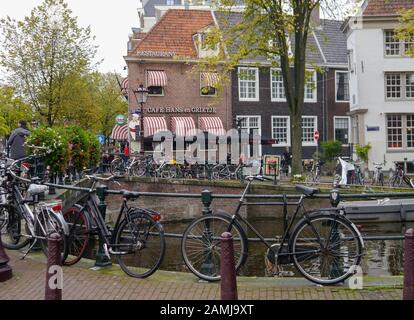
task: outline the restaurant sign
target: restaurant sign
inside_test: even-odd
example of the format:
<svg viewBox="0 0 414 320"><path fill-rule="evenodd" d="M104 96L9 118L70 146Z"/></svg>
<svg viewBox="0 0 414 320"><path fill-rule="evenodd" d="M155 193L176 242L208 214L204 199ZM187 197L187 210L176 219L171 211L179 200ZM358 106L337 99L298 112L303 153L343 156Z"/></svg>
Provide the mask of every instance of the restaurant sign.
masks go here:
<svg viewBox="0 0 414 320"><path fill-rule="evenodd" d="M188 113L209 114L216 114L217 112L217 108L211 107L149 107L146 109L147 113L168 113L172 114L177 113Z"/></svg>
<svg viewBox="0 0 414 320"><path fill-rule="evenodd" d="M157 57L161 58L166 57L173 57L177 54L174 52L168 52L150 51L141 51L137 54L141 57Z"/></svg>

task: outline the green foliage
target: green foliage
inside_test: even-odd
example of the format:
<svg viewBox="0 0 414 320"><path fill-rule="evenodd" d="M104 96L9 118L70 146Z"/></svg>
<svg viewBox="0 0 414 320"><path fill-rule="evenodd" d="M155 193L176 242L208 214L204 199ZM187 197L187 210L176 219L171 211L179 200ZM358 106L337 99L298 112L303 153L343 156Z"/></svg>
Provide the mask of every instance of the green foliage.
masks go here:
<svg viewBox="0 0 414 320"><path fill-rule="evenodd" d="M87 135L89 144L88 142L89 150L88 148L89 162L89 167L93 167L99 164L100 160L100 151L101 153L100 146L101 148L100 143L96 135L92 133L88 133Z"/></svg>
<svg viewBox="0 0 414 320"><path fill-rule="evenodd" d="M19 120L24 119L30 121L32 118L32 112L30 108L20 97L16 96L15 91L12 87L8 86L0 86L0 136L8 134L16 128Z"/></svg>
<svg viewBox="0 0 414 320"><path fill-rule="evenodd" d="M70 160L73 167L78 170L82 170L86 169L89 165L89 137L87 133L81 128L76 126L72 126L64 128L64 132L67 138L69 146L69 150Z"/></svg>
<svg viewBox="0 0 414 320"><path fill-rule="evenodd" d="M46 165L50 166L51 171L58 173L63 172L67 169L68 153L68 143L64 135L60 131L47 127L41 127L32 131L26 142L27 148L30 155L42 156Z"/></svg>
<svg viewBox="0 0 414 320"><path fill-rule="evenodd" d="M52 172L61 173L65 171L69 165L78 170L83 170L89 167L99 165L100 157L100 144L98 138L92 133L86 132L81 128L74 125L69 127L63 127L53 128L41 127L33 131L28 138L27 143L28 154L40 156L44 157L45 164L50 166Z"/></svg>
<svg viewBox="0 0 414 320"><path fill-rule="evenodd" d="M401 15L399 19L399 23L396 29L397 35L397 36L400 40L413 42L414 40L414 8L412 8L412 9L401 12ZM406 54L414 56L414 45L410 45Z"/></svg>
<svg viewBox="0 0 414 320"><path fill-rule="evenodd" d="M45 0L32 10L30 15L19 22L9 17L0 20L0 29L3 41L0 51L0 64L7 73L9 83L20 89L24 97L30 104L42 122L52 127L56 120L64 113L66 88L68 81L73 74L86 74L92 67L92 61L96 53L96 46L92 44L93 38L89 27L85 28L78 26L77 19L73 14L64 0Z"/></svg>
<svg viewBox="0 0 414 320"><path fill-rule="evenodd" d="M332 141L325 141L321 143L322 152L321 157L322 160L328 161L338 156L342 153L342 143L339 141L334 140Z"/></svg>
<svg viewBox="0 0 414 320"><path fill-rule="evenodd" d="M357 144L355 147L356 153L358 157L358 158L367 163L369 159L368 157L369 155L369 151L370 151L372 147L370 143L368 143L368 144L364 146L360 145Z"/></svg>

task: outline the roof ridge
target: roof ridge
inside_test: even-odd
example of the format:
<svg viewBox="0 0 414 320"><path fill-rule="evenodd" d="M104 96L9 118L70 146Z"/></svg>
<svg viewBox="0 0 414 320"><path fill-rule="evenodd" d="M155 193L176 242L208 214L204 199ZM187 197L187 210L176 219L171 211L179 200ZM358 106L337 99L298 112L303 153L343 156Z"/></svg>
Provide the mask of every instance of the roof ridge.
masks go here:
<svg viewBox="0 0 414 320"><path fill-rule="evenodd" d="M150 29L135 47L132 51L133 54L137 54L138 47L143 43L146 39L154 30L166 17L173 9L168 9L165 13Z"/></svg>

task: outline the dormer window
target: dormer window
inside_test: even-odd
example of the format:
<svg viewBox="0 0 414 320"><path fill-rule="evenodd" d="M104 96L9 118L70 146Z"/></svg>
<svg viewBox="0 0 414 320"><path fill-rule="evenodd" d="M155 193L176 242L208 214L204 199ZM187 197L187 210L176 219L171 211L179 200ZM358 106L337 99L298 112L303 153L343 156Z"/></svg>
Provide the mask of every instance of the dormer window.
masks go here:
<svg viewBox="0 0 414 320"><path fill-rule="evenodd" d="M217 52L218 48L217 44L212 45L209 41L211 42L209 38L209 30L205 30L199 32L193 36L194 43L197 49L199 56L202 57L213 55Z"/></svg>

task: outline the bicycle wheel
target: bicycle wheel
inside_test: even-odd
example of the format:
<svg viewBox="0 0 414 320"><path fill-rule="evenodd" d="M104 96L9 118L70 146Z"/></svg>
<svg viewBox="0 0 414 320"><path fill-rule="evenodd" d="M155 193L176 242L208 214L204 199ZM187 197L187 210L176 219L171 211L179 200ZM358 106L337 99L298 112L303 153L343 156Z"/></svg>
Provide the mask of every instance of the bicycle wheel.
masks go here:
<svg viewBox="0 0 414 320"><path fill-rule="evenodd" d="M141 177L145 175L146 171L146 166L145 162L136 162L130 169L130 174L133 176L137 177Z"/></svg>
<svg viewBox="0 0 414 320"><path fill-rule="evenodd" d="M379 174L378 182L379 180L379 185L384 186L384 175L381 171Z"/></svg>
<svg viewBox="0 0 414 320"><path fill-rule="evenodd" d="M220 262L221 257L220 242L220 238L223 233L228 231L231 220L229 216L217 214L200 217L192 222L184 232L181 247L183 258L186 265L191 272L199 278L206 281L220 281ZM248 246L247 239L243 230L238 224L233 224L230 231L233 236L233 244L235 256L235 266L237 271L243 266L247 258Z"/></svg>
<svg viewBox="0 0 414 320"><path fill-rule="evenodd" d="M363 247L360 237L353 224L348 220L336 214L327 214L319 213L304 219L298 222L293 232L290 245L290 249L293 254L293 261L298 271L307 279L315 283L323 285L332 285L344 281L356 272L356 267L360 264Z"/></svg>
<svg viewBox="0 0 414 320"><path fill-rule="evenodd" d="M125 219L121 222L116 232L114 251L123 252L117 258L119 264L123 271L130 276L138 278L146 278L153 274L160 266L164 257L165 251L165 241L163 228L161 224L153 219L149 214L138 211Z"/></svg>
<svg viewBox="0 0 414 320"><path fill-rule="evenodd" d="M73 265L80 261L88 245L89 241L90 229L90 225L88 215L86 211L82 211L77 207L75 206L70 208L63 213L63 216L68 225L69 229L68 242L68 255L64 262L64 265Z"/></svg>
<svg viewBox="0 0 414 320"><path fill-rule="evenodd" d="M2 218L1 233L1 240L3 245L6 249L13 250L18 250L26 246L30 242L31 238L26 236L22 235L22 230L27 229L25 220L16 212L13 206L12 206L2 208L2 209L0 214ZM25 232L28 234L30 232Z"/></svg>
<svg viewBox="0 0 414 320"><path fill-rule="evenodd" d="M49 253L48 244L48 240L51 235L55 233L59 234L62 238L60 249L61 255L61 259L62 265L66 259L68 255L68 242L67 236L63 233L64 228L62 224L62 221L57 218L50 210L45 208L41 208L38 217L39 221L36 225L35 232L37 237L40 237L37 239L40 243L43 252L47 257Z"/></svg>
<svg viewBox="0 0 414 320"><path fill-rule="evenodd" d="M228 167L224 165L216 165L212 170L212 176L213 180L223 180L229 177Z"/></svg>
<svg viewBox="0 0 414 320"><path fill-rule="evenodd" d="M124 163L122 159L116 159L111 162L110 171L112 175L119 176L123 175L125 171L125 167Z"/></svg>

